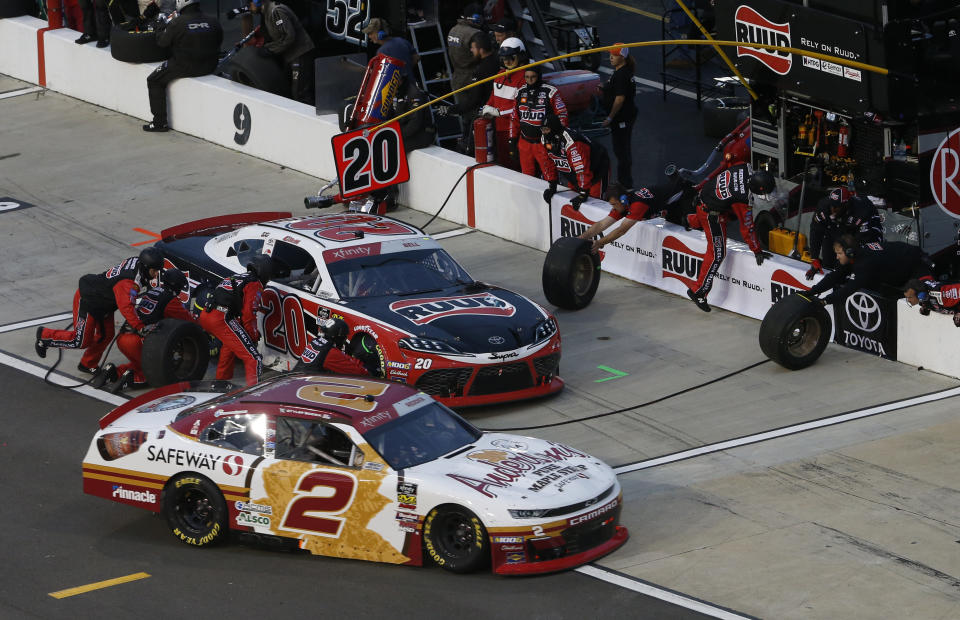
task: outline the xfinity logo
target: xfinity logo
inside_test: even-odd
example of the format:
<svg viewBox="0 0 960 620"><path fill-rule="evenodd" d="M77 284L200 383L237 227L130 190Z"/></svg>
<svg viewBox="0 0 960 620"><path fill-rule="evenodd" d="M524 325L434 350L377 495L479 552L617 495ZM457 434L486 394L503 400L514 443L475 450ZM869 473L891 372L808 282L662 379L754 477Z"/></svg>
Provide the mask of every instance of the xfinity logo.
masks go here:
<svg viewBox="0 0 960 620"><path fill-rule="evenodd" d="M882 320L882 316L880 308L877 302L870 296L862 292L857 292L847 298L845 305L847 318L851 325L864 332L870 333L875 331L880 327Z"/></svg>
<svg viewBox="0 0 960 620"><path fill-rule="evenodd" d="M331 252L330 255L334 258L340 260L351 258L371 256L371 248L368 244L367 246L361 246L341 249Z"/></svg>
<svg viewBox="0 0 960 620"><path fill-rule="evenodd" d="M746 5L740 5L735 12L735 35L738 42L772 45L783 47L791 47L790 27L789 23L780 24L769 21L752 8ZM786 75L790 71L792 64L792 53L747 47L737 47L737 57L747 56L754 58L779 75Z"/></svg>

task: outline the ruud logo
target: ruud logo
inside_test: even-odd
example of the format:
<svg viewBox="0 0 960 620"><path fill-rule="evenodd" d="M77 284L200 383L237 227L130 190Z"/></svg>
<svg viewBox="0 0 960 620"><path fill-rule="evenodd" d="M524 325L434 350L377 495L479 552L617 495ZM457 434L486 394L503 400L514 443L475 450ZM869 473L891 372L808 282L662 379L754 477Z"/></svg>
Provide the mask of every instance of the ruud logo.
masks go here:
<svg viewBox="0 0 960 620"><path fill-rule="evenodd" d="M444 317L456 315L464 315L513 316L516 312L515 306L497 296L487 293L475 295L395 301L389 305L390 310L406 318L417 325L422 325Z"/></svg>
<svg viewBox="0 0 960 620"><path fill-rule="evenodd" d="M252 121L249 108L244 103L239 103L235 106L233 114L234 124L237 131L234 136L235 143L239 145L245 145L249 139L251 131Z"/></svg>
<svg viewBox="0 0 960 620"><path fill-rule="evenodd" d="M573 209L571 205L565 204L562 208L560 214L560 237L577 237L585 232L594 222L578 211ZM600 250L599 255L602 261L606 253ZM602 238L604 234L600 233L595 238Z"/></svg>
<svg viewBox="0 0 960 620"><path fill-rule="evenodd" d="M864 332L870 333L874 332L880 327L882 320L882 313L879 305L873 297L861 292L857 292L847 298L845 305L847 318L852 326Z"/></svg>
<svg viewBox="0 0 960 620"><path fill-rule="evenodd" d="M737 42L765 44L791 48L790 23L779 24L769 21L752 8L746 5L740 5L737 9L735 15L735 30ZM792 64L792 54L786 52L746 47L737 47L737 57L747 56L754 58L779 75L786 75L790 71Z"/></svg>
<svg viewBox="0 0 960 620"><path fill-rule="evenodd" d="M791 294L798 292L810 290L803 284L790 274L784 270L780 269L776 269L771 277L771 304L775 304Z"/></svg>
<svg viewBox="0 0 960 620"><path fill-rule="evenodd" d="M696 288L696 281L703 263L702 255L689 249L682 241L672 236L668 236L663 239L662 250L662 276L675 278L679 280L689 288Z"/></svg>

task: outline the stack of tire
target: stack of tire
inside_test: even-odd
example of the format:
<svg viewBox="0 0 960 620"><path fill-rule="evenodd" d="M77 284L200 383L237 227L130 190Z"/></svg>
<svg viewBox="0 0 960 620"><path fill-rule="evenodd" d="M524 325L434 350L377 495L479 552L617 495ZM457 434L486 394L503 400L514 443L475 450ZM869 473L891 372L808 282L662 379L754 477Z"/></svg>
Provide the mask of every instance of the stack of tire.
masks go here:
<svg viewBox="0 0 960 620"><path fill-rule="evenodd" d="M157 32L151 29L143 30L129 30L121 26L114 25L111 30L110 47L112 57L117 60L132 63L144 63L159 62L169 58L169 48L160 47L156 41Z"/></svg>

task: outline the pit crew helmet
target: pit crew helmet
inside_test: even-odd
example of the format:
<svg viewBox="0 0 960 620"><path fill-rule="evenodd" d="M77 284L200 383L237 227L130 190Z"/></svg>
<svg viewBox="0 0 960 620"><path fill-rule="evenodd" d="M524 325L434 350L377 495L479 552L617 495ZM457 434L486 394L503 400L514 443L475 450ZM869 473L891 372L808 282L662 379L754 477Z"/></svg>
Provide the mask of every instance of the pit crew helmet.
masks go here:
<svg viewBox="0 0 960 620"><path fill-rule="evenodd" d="M248 271L255 274L260 282L264 285L275 275L274 262L270 256L263 254L258 254L251 258L246 267Z"/></svg>
<svg viewBox="0 0 960 620"><path fill-rule="evenodd" d="M828 194L829 207L835 212L843 212L848 205L852 197L853 197L850 191L842 187L838 187L831 190Z"/></svg>
<svg viewBox="0 0 960 620"><path fill-rule="evenodd" d="M177 12L181 12L185 7L200 3L199 0L176 0L176 8Z"/></svg>
<svg viewBox="0 0 960 620"><path fill-rule="evenodd" d="M163 268L164 260L163 253L155 247L149 247L141 251L138 258L140 275L144 283L150 278L149 270L154 269L160 272Z"/></svg>
<svg viewBox="0 0 960 620"><path fill-rule="evenodd" d="M501 58L512 56L518 56L526 54L526 50L524 44L519 38L513 37L509 37L502 42L499 49L498 54Z"/></svg>
<svg viewBox="0 0 960 620"><path fill-rule="evenodd" d="M349 332L349 328L344 320L335 318L328 318L320 324L320 330L326 338L338 347L342 347L345 342Z"/></svg>
<svg viewBox="0 0 960 620"><path fill-rule="evenodd" d="M161 283L172 291L178 292L184 290L187 286L187 279L183 272L176 268L169 268L164 270L161 272L160 279Z"/></svg>
<svg viewBox="0 0 960 620"><path fill-rule="evenodd" d="M756 195L765 195L771 193L775 188L775 180L773 174L766 170L758 170L751 175L748 184L748 188L750 192Z"/></svg>

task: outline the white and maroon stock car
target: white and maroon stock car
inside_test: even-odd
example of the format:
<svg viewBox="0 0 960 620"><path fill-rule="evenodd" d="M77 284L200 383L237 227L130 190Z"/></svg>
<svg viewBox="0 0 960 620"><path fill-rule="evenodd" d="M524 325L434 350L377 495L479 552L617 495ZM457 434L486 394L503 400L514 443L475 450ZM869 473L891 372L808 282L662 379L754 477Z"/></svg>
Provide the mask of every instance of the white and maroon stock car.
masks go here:
<svg viewBox="0 0 960 620"><path fill-rule="evenodd" d="M221 541L231 529L259 536L292 539L314 554L418 565L430 560L450 570L464 573L490 563L497 574L521 574L557 571L581 565L616 549L629 537L619 522L622 496L614 471L594 457L559 443L480 430L427 395L401 383L339 376L284 373L241 391L222 392L232 386L223 382L183 383L154 390L105 415L83 461L84 492L164 514L174 534L186 543L202 546Z"/></svg>
<svg viewBox="0 0 960 620"><path fill-rule="evenodd" d="M558 392L564 385L557 372L562 347L555 318L538 304L514 292L473 280L432 238L409 224L384 216L353 213L291 217L289 213L248 213L205 219L164 230L157 246L173 264L187 273L192 286L219 282L223 277L244 271L249 258L258 252L271 255L282 270L269 284L262 298L262 351L266 363L278 369L290 369L316 331L317 321L331 317L342 317L351 328L351 347L377 350L386 379L405 382L451 406L466 406L525 399Z"/></svg>

